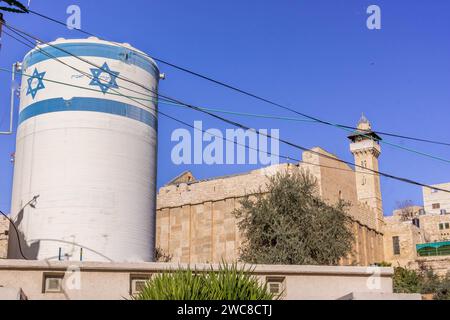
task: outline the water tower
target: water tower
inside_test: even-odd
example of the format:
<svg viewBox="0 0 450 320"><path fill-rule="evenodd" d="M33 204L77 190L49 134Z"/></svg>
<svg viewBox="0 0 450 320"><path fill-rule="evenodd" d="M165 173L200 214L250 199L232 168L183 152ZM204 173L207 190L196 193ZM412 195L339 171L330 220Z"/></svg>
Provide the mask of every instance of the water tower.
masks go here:
<svg viewBox="0 0 450 320"><path fill-rule="evenodd" d="M19 240L11 229L8 258L22 259L21 249L28 259L41 259L80 261L152 261L154 256L155 234L157 133L157 110L156 95L160 73L156 64L152 59L127 44L121 45L93 38L78 40L59 39L49 45L39 45L25 56L22 66L23 75L20 97L11 215L20 232Z"/></svg>

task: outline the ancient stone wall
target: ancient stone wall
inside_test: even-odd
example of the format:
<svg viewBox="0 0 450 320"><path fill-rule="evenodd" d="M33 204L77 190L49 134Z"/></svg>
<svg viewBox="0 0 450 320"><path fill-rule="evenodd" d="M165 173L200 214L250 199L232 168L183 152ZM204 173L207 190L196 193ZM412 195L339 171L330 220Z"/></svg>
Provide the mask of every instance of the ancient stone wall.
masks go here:
<svg viewBox="0 0 450 320"><path fill-rule="evenodd" d="M398 216L385 217L384 244L384 248L385 260L395 266L410 267L414 262L417 257L416 244L423 243L424 241L424 233L410 221L401 221L401 217L397 215ZM400 253L395 255L394 251L394 237L399 237Z"/></svg>
<svg viewBox="0 0 450 320"><path fill-rule="evenodd" d="M437 256L435 257L421 257L417 258L417 259L413 265L413 267L417 268L418 269L432 269L434 273L438 275L443 277L447 275L450 275L450 256Z"/></svg>
<svg viewBox="0 0 450 320"><path fill-rule="evenodd" d="M427 242L431 242L450 241L450 227L446 229L446 226L450 226L450 214L442 215L438 215L429 214L420 216L419 215L420 227L424 232Z"/></svg>
<svg viewBox="0 0 450 320"><path fill-rule="evenodd" d="M244 196L254 194L264 190L267 180L267 176L283 170L307 170L317 178L320 194L328 203L335 203L340 199L347 201L350 205L350 215L354 221L353 228L355 235L354 253L341 263L348 265L367 265L383 260L382 232L377 229L377 215L371 208L357 202L354 171L346 165L331 159L324 158L310 152L304 152L303 157L304 162L298 165L286 164L276 165L242 174L223 177L213 179L168 185L160 189L158 195L156 244L166 253L172 255L174 262L199 263L230 261L236 261L239 256L239 249L243 240L240 233L233 211L239 206L239 202ZM325 153L333 158L334 156L321 149L317 148L313 151Z"/></svg>
<svg viewBox="0 0 450 320"><path fill-rule="evenodd" d="M0 217L0 259L4 259L7 257L8 239L9 226L9 222L5 217L1 216Z"/></svg>

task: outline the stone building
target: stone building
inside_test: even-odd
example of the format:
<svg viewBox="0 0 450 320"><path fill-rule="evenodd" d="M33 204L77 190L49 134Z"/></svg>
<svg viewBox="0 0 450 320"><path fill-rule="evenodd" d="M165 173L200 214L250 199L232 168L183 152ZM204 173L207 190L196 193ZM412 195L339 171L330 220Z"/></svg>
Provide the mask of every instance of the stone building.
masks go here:
<svg viewBox="0 0 450 320"><path fill-rule="evenodd" d="M156 242L158 247L171 256L174 262L193 263L215 263L225 261L236 261L239 257L239 249L243 239L238 228L236 219L232 213L243 197L259 192L260 187L264 193L267 176L283 170L307 170L317 178L320 196L329 203L336 203L340 198L351 203L350 214L353 220L352 230L355 236L353 254L341 262L346 265L369 265L383 260L383 215L379 176L368 170L378 170L378 158L380 154L379 138L371 129L369 121L363 116L358 125L358 129L350 137L350 149L359 167L355 170L343 163L336 160L336 156L320 148L315 148L303 153L301 162L297 164L280 164L240 174L197 181L190 171L180 175L159 190L157 206L157 223Z"/></svg>
<svg viewBox="0 0 450 320"><path fill-rule="evenodd" d="M437 215L441 214L445 215L446 213L450 213L450 193L443 192L436 189L423 188L423 194L424 208L425 212L432 214L437 214ZM442 183L444 184L439 184L432 186L437 188L446 190L450 190L450 183Z"/></svg>
<svg viewBox="0 0 450 320"><path fill-rule="evenodd" d="M384 249L385 259L392 264L411 268L426 267L434 269L437 273L444 274L450 271L450 194L439 190L427 188L423 188L423 198L424 206L410 206L395 211L391 217L385 217L384 242ZM433 185L433 187L450 190L450 184Z"/></svg>
<svg viewBox="0 0 450 320"><path fill-rule="evenodd" d="M424 236L424 232L409 220L404 220L398 215L393 215L393 216L385 218L384 241L384 250L385 260L395 266L411 267L417 258L417 253L416 248L417 244L424 243L425 241Z"/></svg>
<svg viewBox="0 0 450 320"><path fill-rule="evenodd" d="M6 259L7 255L8 242L9 222L4 216L0 215L0 259Z"/></svg>

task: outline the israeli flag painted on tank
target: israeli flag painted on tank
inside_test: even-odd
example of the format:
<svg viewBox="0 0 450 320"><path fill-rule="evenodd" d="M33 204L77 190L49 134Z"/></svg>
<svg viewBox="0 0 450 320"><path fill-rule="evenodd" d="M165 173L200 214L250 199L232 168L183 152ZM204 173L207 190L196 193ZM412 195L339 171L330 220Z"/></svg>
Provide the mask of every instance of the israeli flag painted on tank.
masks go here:
<svg viewBox="0 0 450 320"><path fill-rule="evenodd" d="M37 68L35 68L32 76L28 78L27 83L28 81L28 86L27 93L25 94L29 95L31 94L33 101L36 96L39 90L41 90L45 88L45 86L43 82L46 72L42 72L40 73Z"/></svg>
<svg viewBox="0 0 450 320"><path fill-rule="evenodd" d="M110 88L116 89L120 87L117 84L117 78L120 73L111 70L106 62L105 62L101 68L94 68L90 69L93 77L92 81L90 83L91 86L99 86L103 94L106 94Z"/></svg>

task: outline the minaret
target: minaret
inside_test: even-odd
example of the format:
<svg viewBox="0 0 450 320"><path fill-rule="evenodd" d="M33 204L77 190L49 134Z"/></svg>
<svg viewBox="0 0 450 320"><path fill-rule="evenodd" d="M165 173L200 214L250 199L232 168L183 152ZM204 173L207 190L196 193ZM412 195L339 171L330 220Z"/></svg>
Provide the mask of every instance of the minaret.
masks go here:
<svg viewBox="0 0 450 320"><path fill-rule="evenodd" d="M354 160L357 167L355 167L357 196L359 202L366 203L367 205L375 210L377 217L377 227L380 227L383 219L382 199L380 185L380 178L378 174L374 174L372 171L363 169L362 167L377 171L379 170L378 159L381 152L381 148L379 143L382 139L374 132L372 130L371 125L367 118L363 114L360 119L357 128L348 138L351 140L350 149L354 156Z"/></svg>

